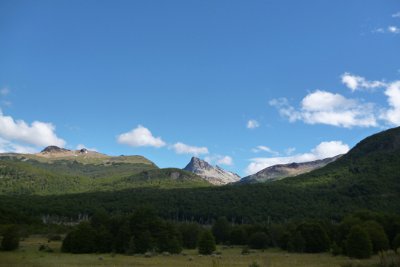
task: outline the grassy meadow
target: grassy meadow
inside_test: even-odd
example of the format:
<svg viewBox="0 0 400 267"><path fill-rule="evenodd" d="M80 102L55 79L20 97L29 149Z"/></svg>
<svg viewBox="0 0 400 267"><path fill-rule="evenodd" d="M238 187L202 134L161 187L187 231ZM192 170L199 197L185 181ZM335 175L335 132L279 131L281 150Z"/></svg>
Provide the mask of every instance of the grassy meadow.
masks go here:
<svg viewBox="0 0 400 267"><path fill-rule="evenodd" d="M224 249L223 247L217 247L222 255L214 256L199 256L196 250L186 250L180 255L159 255L147 258L143 255L127 256L118 254L114 255L110 254L82 254L78 255L72 254L60 253L61 242L50 242L49 244L45 238L34 236L21 241L19 250L12 252L0 252L0 267L18 267L27 266L31 267L72 266L86 267L93 266L119 266L123 267L128 266L152 266L175 267L198 267L202 266L221 267L248 267L251 263L256 262L263 267L321 267L362 266L377 266L379 259L377 256L367 260L351 260L346 257L340 256L334 257L327 253L319 254L301 254L289 253L275 249L271 249L263 251L254 251L248 255L241 255L241 248L237 247ZM39 251L40 244L46 244L55 251L53 252L47 252Z"/></svg>

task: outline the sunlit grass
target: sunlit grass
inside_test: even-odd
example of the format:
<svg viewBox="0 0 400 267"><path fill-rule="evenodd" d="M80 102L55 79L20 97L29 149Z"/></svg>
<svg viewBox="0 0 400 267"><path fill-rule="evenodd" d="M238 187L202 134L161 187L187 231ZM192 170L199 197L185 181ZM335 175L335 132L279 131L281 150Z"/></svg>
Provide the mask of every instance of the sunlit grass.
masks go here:
<svg viewBox="0 0 400 267"><path fill-rule="evenodd" d="M247 267L253 262L257 262L261 266L268 267L339 267L350 260L345 257L334 257L327 253L319 254L294 254L275 249L269 249L265 251L255 251L247 255L241 255L241 248L239 247L224 249L221 247L217 248L221 252L221 256L199 256L196 250L186 250L180 255L173 255L169 256L159 255L147 258L142 255L129 256L117 254L80 254L80 255L61 253L60 250L61 242L55 242L47 243L46 239L39 237L31 237L21 242L20 250L12 252L0 252L0 266L9 267L28 267L71 266L87 267L92 266L154 266L177 267L194 267L201 266L224 267ZM364 266L370 266L378 262L378 257L367 260L357 261ZM52 253L38 251L40 244L47 244L55 251Z"/></svg>

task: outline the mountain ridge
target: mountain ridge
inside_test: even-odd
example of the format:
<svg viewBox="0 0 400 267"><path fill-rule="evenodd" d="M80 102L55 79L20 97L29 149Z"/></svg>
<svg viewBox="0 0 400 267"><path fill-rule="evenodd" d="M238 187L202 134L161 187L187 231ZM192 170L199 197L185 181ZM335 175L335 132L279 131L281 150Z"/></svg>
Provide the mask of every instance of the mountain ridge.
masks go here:
<svg viewBox="0 0 400 267"><path fill-rule="evenodd" d="M294 162L286 164L279 164L271 166L261 170L256 173L242 178L238 183L251 183L266 182L270 182L282 179L289 177L293 177L321 168L334 161L338 159L344 155L338 155L333 157L313 161L298 163Z"/></svg>

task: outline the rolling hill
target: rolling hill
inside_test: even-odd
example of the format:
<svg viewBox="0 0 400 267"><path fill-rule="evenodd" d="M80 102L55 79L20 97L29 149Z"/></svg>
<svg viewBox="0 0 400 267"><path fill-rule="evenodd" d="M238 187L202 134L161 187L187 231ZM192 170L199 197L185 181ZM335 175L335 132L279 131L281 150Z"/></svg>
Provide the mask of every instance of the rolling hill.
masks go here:
<svg viewBox="0 0 400 267"><path fill-rule="evenodd" d="M0 194L9 195L23 195L30 194L47 195L102 191L112 191L140 187L186 187L205 186L210 184L198 176L180 170L160 169L152 162L141 156L120 156L114 157L85 149L77 150L69 150L53 146L45 148L42 152L35 154L0 154Z"/></svg>

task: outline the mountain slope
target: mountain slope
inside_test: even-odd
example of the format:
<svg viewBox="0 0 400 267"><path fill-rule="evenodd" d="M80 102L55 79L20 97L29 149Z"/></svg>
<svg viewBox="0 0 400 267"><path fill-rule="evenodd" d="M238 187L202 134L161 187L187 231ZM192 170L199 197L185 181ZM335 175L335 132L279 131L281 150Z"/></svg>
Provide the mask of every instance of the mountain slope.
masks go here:
<svg viewBox="0 0 400 267"><path fill-rule="evenodd" d="M240 180L240 176L232 172L226 171L218 166L212 166L207 162L193 156L191 160L188 164L183 170L185 170L196 174L203 178L212 184L217 185L224 185L230 183L236 182Z"/></svg>
<svg viewBox="0 0 400 267"><path fill-rule="evenodd" d="M271 166L260 171L252 175L245 177L240 180L240 183L254 183L263 182L274 181L289 177L297 176L301 174L305 173L321 168L334 161L341 157L343 155L339 155L334 157L313 161L301 163L282 164Z"/></svg>
<svg viewBox="0 0 400 267"><path fill-rule="evenodd" d="M0 194L8 195L35 194L44 195L104 191L110 191L141 187L161 187L165 188L206 186L211 185L198 176L179 170L171 173L167 170L161 170L152 162L141 156L122 156L114 157L92 151L83 150L69 150L53 146L49 146L37 154L0 154ZM146 179L142 179L145 175Z"/></svg>

